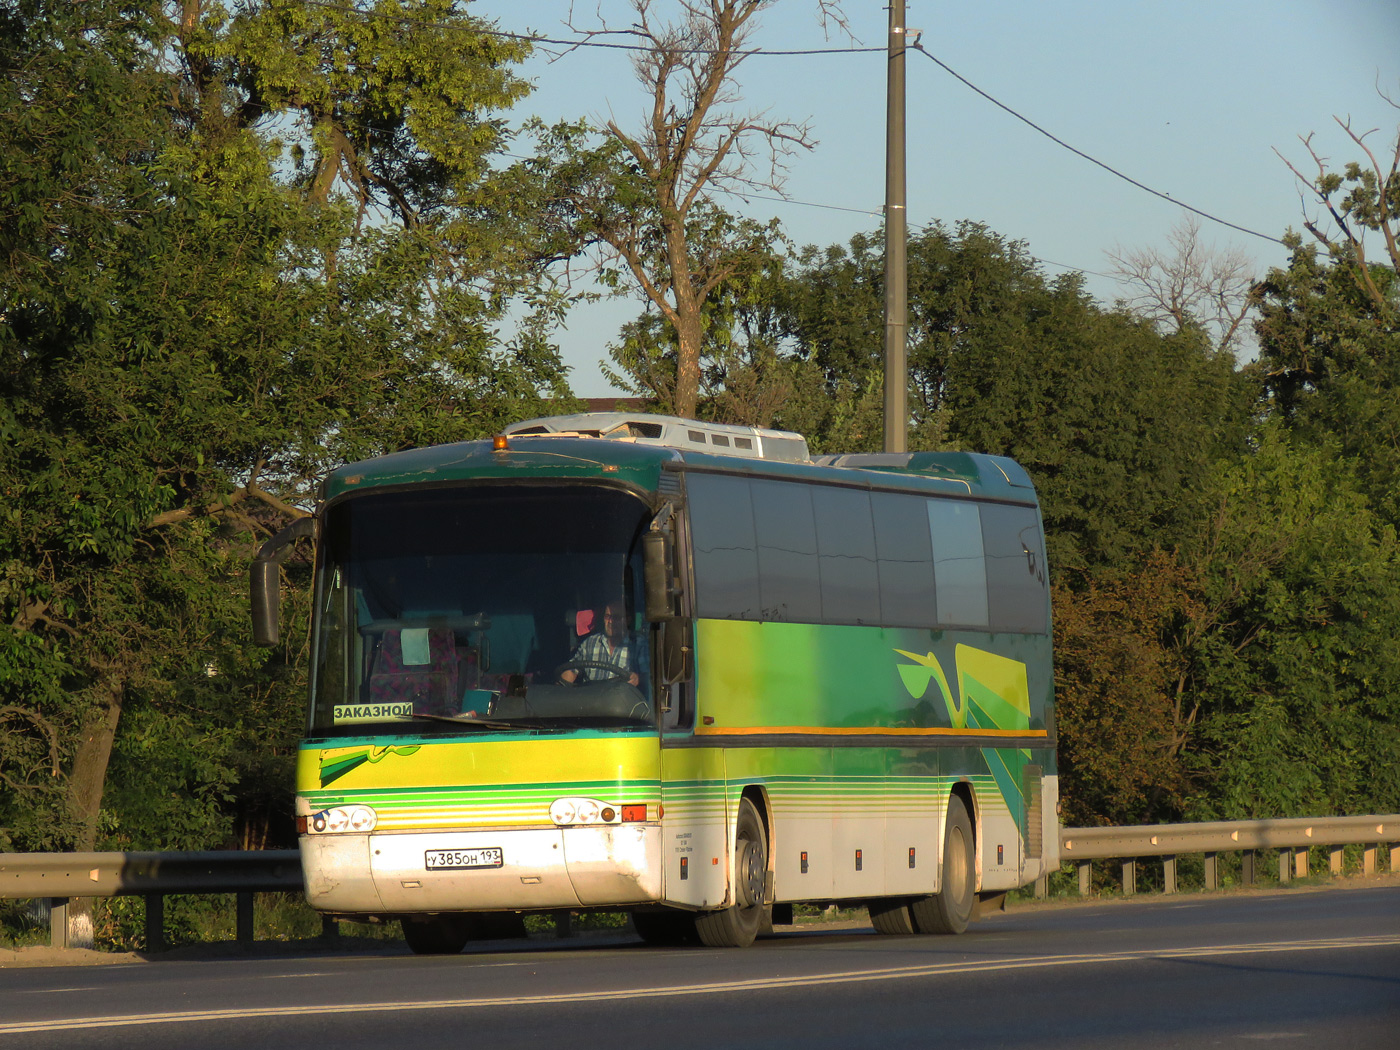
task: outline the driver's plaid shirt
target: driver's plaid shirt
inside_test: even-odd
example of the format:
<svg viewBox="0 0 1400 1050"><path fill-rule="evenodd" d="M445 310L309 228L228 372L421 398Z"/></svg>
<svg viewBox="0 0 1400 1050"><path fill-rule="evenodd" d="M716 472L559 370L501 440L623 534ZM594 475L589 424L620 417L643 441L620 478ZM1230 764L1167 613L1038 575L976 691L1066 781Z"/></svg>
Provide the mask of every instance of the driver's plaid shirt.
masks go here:
<svg viewBox="0 0 1400 1050"><path fill-rule="evenodd" d="M635 670L632 658L632 646L630 638L626 638L610 649L606 635L601 632L588 635L580 644L572 657L572 661L588 661L615 666L620 670L629 673ZM578 669L578 676L586 681L601 680L610 677L600 669L583 667Z"/></svg>

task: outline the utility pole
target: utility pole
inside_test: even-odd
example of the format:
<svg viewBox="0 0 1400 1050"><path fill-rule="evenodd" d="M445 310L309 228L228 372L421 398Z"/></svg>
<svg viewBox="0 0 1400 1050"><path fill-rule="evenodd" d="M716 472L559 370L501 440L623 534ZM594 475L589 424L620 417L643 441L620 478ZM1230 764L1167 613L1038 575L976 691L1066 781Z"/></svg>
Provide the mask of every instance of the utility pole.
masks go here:
<svg viewBox="0 0 1400 1050"><path fill-rule="evenodd" d="M904 453L907 449L907 318L905 127L905 0L890 0L890 20L888 46L887 131L885 228L884 403L884 450L890 453Z"/></svg>

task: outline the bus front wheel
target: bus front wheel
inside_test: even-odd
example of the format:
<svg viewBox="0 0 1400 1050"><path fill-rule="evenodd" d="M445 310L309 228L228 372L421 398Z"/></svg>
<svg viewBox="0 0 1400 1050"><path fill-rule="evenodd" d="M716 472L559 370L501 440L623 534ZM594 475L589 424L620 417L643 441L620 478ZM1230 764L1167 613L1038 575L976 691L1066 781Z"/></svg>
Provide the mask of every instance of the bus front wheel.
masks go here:
<svg viewBox="0 0 1400 1050"><path fill-rule="evenodd" d="M975 877L974 836L971 821L964 801L956 795L949 802L944 839L941 893L916 899L910 905L910 912L920 933L957 934L965 931L971 918L975 901Z"/></svg>
<svg viewBox="0 0 1400 1050"><path fill-rule="evenodd" d="M448 914L428 917L405 917L400 921L404 938L412 953L422 955L450 955L460 953L470 938L470 916Z"/></svg>
<svg viewBox="0 0 1400 1050"><path fill-rule="evenodd" d="M753 943L763 923L767 911L764 901L767 867L768 844L762 821L753 803L747 798L741 798L736 823L734 905L720 911L699 913L695 917L695 929L702 943L711 947L747 947Z"/></svg>
<svg viewBox="0 0 1400 1050"><path fill-rule="evenodd" d="M678 946L692 944L698 939L693 913L678 911L649 911L637 910L631 916L634 928L639 937L647 944L661 946Z"/></svg>

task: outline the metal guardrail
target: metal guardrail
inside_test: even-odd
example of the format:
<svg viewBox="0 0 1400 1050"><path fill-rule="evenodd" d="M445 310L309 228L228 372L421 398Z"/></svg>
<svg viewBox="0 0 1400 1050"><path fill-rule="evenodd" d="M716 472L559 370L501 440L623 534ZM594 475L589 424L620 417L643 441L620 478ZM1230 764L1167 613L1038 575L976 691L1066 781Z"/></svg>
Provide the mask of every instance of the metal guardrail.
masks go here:
<svg viewBox="0 0 1400 1050"><path fill-rule="evenodd" d="M44 898L51 902L51 943L56 947L68 946L68 905L71 898L138 895L147 898L146 937L149 951L163 946L163 897L170 894L229 893L237 895L237 938L244 943L253 939L253 893L300 890L304 887L299 855L297 850L153 853L0 853L0 899ZM1278 851L1279 882L1307 875L1309 847L1328 846L1330 873L1341 874L1344 845L1363 845L1363 873L1376 872L1379 847L1389 846L1389 869L1400 873L1400 814L1341 817L1273 819L1250 821L1060 829L1061 860L1077 864L1081 896L1091 893L1092 861L1120 859L1124 895L1135 893L1138 862L1147 856L1163 859L1165 893L1177 892L1177 856L1202 853L1205 859L1205 889L1218 889L1218 854L1236 852L1242 853L1242 882L1253 883L1258 851ZM1037 896L1046 895L1047 878L1036 883ZM332 934L337 924L328 920L322 928Z"/></svg>
<svg viewBox="0 0 1400 1050"><path fill-rule="evenodd" d="M67 948L69 931L68 912L70 898L140 895L146 898L146 942L149 950L159 950L164 943L164 897L169 894L234 893L237 900L236 932L240 943L253 940L253 893L302 890L304 880L297 850L145 853L98 852L76 853L0 853L0 899L42 898L50 902L51 945Z"/></svg>
<svg viewBox="0 0 1400 1050"><path fill-rule="evenodd" d="M1205 889L1219 888L1218 854L1235 852L1242 853L1242 881L1247 884L1255 882L1256 852L1277 850L1279 882L1308 875L1308 850L1314 846L1329 846L1329 870L1332 875L1342 874L1344 845L1363 845L1362 870L1367 875L1376 873L1379 846L1389 846L1389 871L1400 873L1400 814L1338 817L1282 818L1248 821L1061 829L1061 860L1077 864L1080 895L1090 894L1093 860L1121 859L1123 894L1135 893L1138 860L1145 857L1161 857L1164 869L1164 893L1177 893L1177 856L1184 854L1202 854L1205 859ZM1045 879L1037 884L1037 896L1045 895Z"/></svg>

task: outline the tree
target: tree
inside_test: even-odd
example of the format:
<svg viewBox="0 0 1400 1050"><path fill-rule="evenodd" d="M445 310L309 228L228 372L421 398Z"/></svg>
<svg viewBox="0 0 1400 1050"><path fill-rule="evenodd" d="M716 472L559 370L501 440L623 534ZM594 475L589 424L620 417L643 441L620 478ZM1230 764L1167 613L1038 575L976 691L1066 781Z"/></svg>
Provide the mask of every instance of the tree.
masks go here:
<svg viewBox="0 0 1400 1050"><path fill-rule="evenodd" d="M299 94L288 68L296 49L256 51L252 29L260 16L292 18L305 4L245 5L231 21L222 5L28 0L0 18L0 103L18 116L0 136L0 245L7 262L0 294L0 492L0 775L14 790L0 794L0 825L13 848L91 847L106 836L127 846L206 845L225 840L236 798L265 797L251 752L288 754L300 705L296 634L273 656L246 649L246 565L260 539L308 506L315 480L329 465L416 444L478 435L562 383L558 360L533 331L501 348L493 329L510 291L527 288L535 259L506 245L513 219L489 178L472 179L500 138L482 132L490 106L509 101L492 79L474 96L455 60L417 56L403 11L421 19L443 4L378 5L384 18L341 26L355 46L342 49L325 26L300 38L307 55L354 53L357 89L342 63L310 64ZM331 150L299 168L282 165L279 118L309 97L341 132L310 126L310 148ZM469 25L450 39L496 75L491 41L473 50ZM451 104L475 133L459 140L446 129ZM363 222L366 207L383 207L398 223ZM465 218L486 215L480 239L468 239ZM332 166L349 189L324 189ZM140 783L179 785L165 799ZM305 614L305 592L293 587L292 608ZM419 137L423 110L439 121Z"/></svg>
<svg viewBox="0 0 1400 1050"><path fill-rule="evenodd" d="M1340 127L1367 159L1366 165L1350 161L1340 173L1328 170L1327 163L1312 146L1312 134L1301 139L1316 170L1307 175L1285 159L1291 171L1310 190L1336 228L1330 231L1315 221L1304 221L1304 228L1322 245L1333 260L1343 260L1348 264L1350 275L1380 317L1393 325L1397 308L1394 275L1400 268L1400 128L1397 128L1394 147L1384 163L1365 141L1374 131L1358 132L1348 120L1336 119ZM1375 264L1368 258L1365 234L1368 230L1381 235L1389 274L1377 274ZM1400 110L1400 103L1386 97L1391 107Z"/></svg>
<svg viewBox="0 0 1400 1050"><path fill-rule="evenodd" d="M1180 649L1190 663L1186 687L1200 710L1191 764L1199 792L1188 814L1195 819L1232 819L1331 813L1390 812L1400 801L1400 744L1393 729L1400 714L1400 656L1392 642L1400 617L1400 563L1394 527L1375 514L1357 482L1354 460L1339 454L1335 444L1296 439L1279 420L1262 427L1253 453L1221 468L1208 492L1214 507L1200 538L1182 553L1200 581L1202 611Z"/></svg>
<svg viewBox="0 0 1400 1050"><path fill-rule="evenodd" d="M656 0L632 0L636 21L625 31L644 46L632 64L649 102L649 114L640 132L631 133L614 120L604 122L604 143L585 150L581 128L555 130L549 141L560 156L570 159L559 167L559 192L572 209L578 236L602 248L601 275L607 287L620 288L625 273L675 333L674 386L654 390L662 406L683 416L695 416L699 404L707 300L726 284L761 271L776 227L733 216L716 204L713 194L758 189L781 191L785 156L814 145L807 125L739 114L728 108L739 101L736 74L759 15L773 0L680 0L675 21L659 18ZM840 10L832 0L821 0L820 14L840 22ZM757 153L767 154L767 168L756 173L752 161ZM605 26L587 32L590 36L614 32Z"/></svg>
<svg viewBox="0 0 1400 1050"><path fill-rule="evenodd" d="M1334 224L1331 230L1312 220L1303 223L1317 243L1305 245L1295 233L1286 237L1291 253L1288 267L1271 270L1255 291L1261 317L1256 325L1265 387L1273 407L1298 435L1317 441L1338 440L1343 454L1355 462L1364 491L1389 522L1400 525L1400 244L1400 127L1388 167L1377 160L1361 135L1342 125L1368 159L1367 168L1352 162L1339 173L1330 171L1304 138L1317 166L1316 176L1305 180ZM1366 232L1380 235L1384 246L1383 263L1369 256Z"/></svg>
<svg viewBox="0 0 1400 1050"><path fill-rule="evenodd" d="M1158 549L1132 568L1095 574L1054 586L1056 723L1064 823L1074 825L1163 823L1180 820L1190 795L1194 713L1179 686L1190 668L1190 655L1177 641L1203 615L1199 580L1175 556Z"/></svg>
<svg viewBox="0 0 1400 1050"><path fill-rule="evenodd" d="M1200 220L1188 214L1174 226L1168 238L1172 249L1171 254L1153 248L1118 249L1108 252L1113 276L1133 293L1124 302L1127 308L1158 326L1165 333L1179 333L1197 325L1205 330L1217 352L1236 352L1246 330L1244 322L1252 305L1250 293L1254 282L1254 263L1241 248L1218 249L1200 243Z"/></svg>

